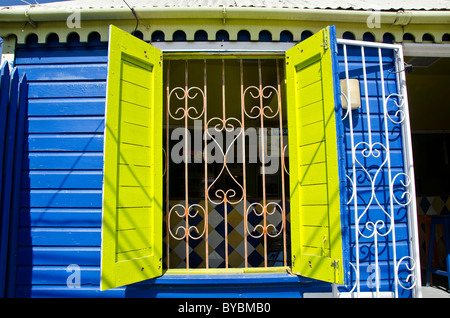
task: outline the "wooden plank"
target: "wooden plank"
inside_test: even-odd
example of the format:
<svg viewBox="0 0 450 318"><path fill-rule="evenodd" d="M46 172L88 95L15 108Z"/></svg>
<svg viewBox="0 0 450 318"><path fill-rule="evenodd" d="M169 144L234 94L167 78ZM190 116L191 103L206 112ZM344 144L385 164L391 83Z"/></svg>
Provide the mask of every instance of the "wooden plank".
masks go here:
<svg viewBox="0 0 450 318"><path fill-rule="evenodd" d="M87 82L35 82L29 84L29 98L75 98L80 97L84 98L89 97L104 97L106 90L106 83L103 81L91 81Z"/></svg>
<svg viewBox="0 0 450 318"><path fill-rule="evenodd" d="M153 138L151 128L147 126L143 126L131 123L125 122L121 122L121 134L120 139L121 143L134 144L146 147L151 147Z"/></svg>
<svg viewBox="0 0 450 318"><path fill-rule="evenodd" d="M32 229L21 228L19 231L19 242L20 246L59 246L63 247L70 246L99 246L101 241L101 232L100 228L30 228Z"/></svg>
<svg viewBox="0 0 450 318"><path fill-rule="evenodd" d="M30 134L28 137L28 151L69 151L73 152L78 151L103 151L103 135L95 135L83 134L75 135L41 134Z"/></svg>
<svg viewBox="0 0 450 318"><path fill-rule="evenodd" d="M148 126L148 119L147 119L151 114L151 109L146 106L141 106L123 101L121 103L122 118L120 119L125 122L129 122L141 125Z"/></svg>
<svg viewBox="0 0 450 318"><path fill-rule="evenodd" d="M102 194L102 190L23 190L21 195L22 207L47 208L101 208Z"/></svg>
<svg viewBox="0 0 450 318"><path fill-rule="evenodd" d="M23 168L28 170L83 170L87 169L92 170L101 170L103 167L103 152L51 152L47 153L35 152L24 152L24 159Z"/></svg>
<svg viewBox="0 0 450 318"><path fill-rule="evenodd" d="M327 174L326 165L325 161L320 163L315 164L300 166L299 169L299 180L301 185L326 184L327 180Z"/></svg>
<svg viewBox="0 0 450 318"><path fill-rule="evenodd" d="M121 100L127 102L146 107L149 107L152 98L151 94L151 90L135 84L123 80L119 83L121 83Z"/></svg>
<svg viewBox="0 0 450 318"><path fill-rule="evenodd" d="M326 161L325 144L324 140L316 143L304 145L305 146L298 146L299 149L298 162L299 165L307 165Z"/></svg>
<svg viewBox="0 0 450 318"><path fill-rule="evenodd" d="M122 230L117 230L117 253L120 253L130 251L136 251L146 249L147 251L146 255L150 255L152 243L151 235L147 234L152 232L152 227L137 227L137 228Z"/></svg>
<svg viewBox="0 0 450 318"><path fill-rule="evenodd" d="M310 248L314 248L315 252L313 255L319 255L317 256L325 255L329 255L326 250L330 251L329 250L330 244L330 239L329 230L328 226L302 226L300 233L302 249L306 249L305 253L309 255L308 250L311 252Z"/></svg>
<svg viewBox="0 0 450 318"><path fill-rule="evenodd" d="M322 72L320 60L315 63L313 63L299 70L296 70L302 74L298 76L299 80L299 87L302 88L307 86L313 83L320 81L322 77Z"/></svg>
<svg viewBox="0 0 450 318"><path fill-rule="evenodd" d="M18 265L52 265L50 266L74 264L83 265L89 265L100 266L100 247L95 246L93 247L67 246L58 247L54 246L19 246L17 251L18 255ZM24 232L28 231L31 229L24 229Z"/></svg>
<svg viewBox="0 0 450 318"><path fill-rule="evenodd" d="M4 163L4 172L2 176L4 180L0 203L2 206L0 240L0 297L5 297L6 287L6 279L8 251L10 240L10 227L13 205L14 173L14 168L16 141L16 130L19 102L19 75L17 69L14 69L11 74L10 91L9 103L7 115L7 124L5 144Z"/></svg>
<svg viewBox="0 0 450 318"><path fill-rule="evenodd" d="M48 99L50 98L42 99L29 99L28 112L29 116L82 116L80 115L89 116L104 116L105 112L105 98L100 97L94 98L85 98L82 97L78 98L65 98Z"/></svg>
<svg viewBox="0 0 450 318"><path fill-rule="evenodd" d="M4 154L6 141L7 113L9 98L10 76L9 67L9 63L4 63L0 70L0 177L3 176L3 172ZM1 203L1 195L3 192L4 184L5 180L1 177L0 180L0 201ZM3 211L3 207L0 203L0 221L2 219Z"/></svg>
<svg viewBox="0 0 450 318"><path fill-rule="evenodd" d="M87 208L20 208L20 226L24 227L28 226L45 227L101 227L101 209Z"/></svg>
<svg viewBox="0 0 450 318"><path fill-rule="evenodd" d="M298 102L298 107L303 107L312 103L315 103L321 100L322 100L322 82L320 81L316 81L318 82L314 82L309 85L303 87L299 87L298 91L297 92L297 96L299 103Z"/></svg>
<svg viewBox="0 0 450 318"><path fill-rule="evenodd" d="M151 170L146 167L127 165L119 165L119 181L121 185L126 186L140 186L147 187L152 184L152 179Z"/></svg>
<svg viewBox="0 0 450 318"><path fill-rule="evenodd" d="M37 117L35 118L28 118L28 129L29 133L103 133L104 129L104 117Z"/></svg>
<svg viewBox="0 0 450 318"><path fill-rule="evenodd" d="M132 83L139 85L139 83L151 83L152 78L152 74L153 64L146 64L141 61L134 59L127 60L123 59L121 67L121 79L126 81ZM140 85L144 87L148 85L146 85Z"/></svg>
<svg viewBox="0 0 450 318"><path fill-rule="evenodd" d="M314 205L324 205L328 204L328 202L327 197L324 197L324 193L327 193L327 184L319 184L317 185L307 185L303 186L301 191L300 194L301 201L301 205L307 206Z"/></svg>
<svg viewBox="0 0 450 318"><path fill-rule="evenodd" d="M26 284L37 285L56 285L67 286L69 276L73 273L75 268L69 266L69 264L74 264L78 265L79 273L79 281L73 281L69 279L69 283L79 283L79 285L68 286L74 288L79 288L83 285L89 284L90 285L99 285L100 268L97 266L94 267L90 266L81 266L77 263L69 263L65 266L47 266L19 266L17 270L17 284L22 285Z"/></svg>
<svg viewBox="0 0 450 318"><path fill-rule="evenodd" d="M140 227L150 227L152 222L152 216L149 208L143 207L137 207L133 208L121 208L117 209L118 225L117 230L125 230L134 229Z"/></svg>
<svg viewBox="0 0 450 318"><path fill-rule="evenodd" d="M41 171L32 171L22 174L23 188L36 189L102 189L102 181L103 175L101 170L99 171L45 171L39 170Z"/></svg>
<svg viewBox="0 0 450 318"><path fill-rule="evenodd" d="M325 205L318 205L314 206L309 206L308 209L311 213L305 213L300 216L301 223L305 226L320 226L324 227L329 226L328 211L328 207Z"/></svg>
<svg viewBox="0 0 450 318"><path fill-rule="evenodd" d="M151 246L136 250L124 251L118 252L116 256L116 260L117 262L135 259L138 258L146 257L154 255L153 254L153 250Z"/></svg>
<svg viewBox="0 0 450 318"><path fill-rule="evenodd" d="M307 145L320 142L325 140L325 134L324 125L323 121L319 121L311 124L306 125L302 125L302 129L298 139L298 145L301 146Z"/></svg>
<svg viewBox="0 0 450 318"><path fill-rule="evenodd" d="M150 147L145 147L145 146L121 143L120 148L119 160L119 164L126 164L144 166L150 166L150 158L152 158L152 151Z"/></svg>
<svg viewBox="0 0 450 318"><path fill-rule="evenodd" d="M126 207L124 208L131 207L151 207L155 204L153 196L153 191L154 187L129 187L123 186L118 189L118 200L117 207L119 208Z"/></svg>
<svg viewBox="0 0 450 318"><path fill-rule="evenodd" d="M84 48L77 49L71 48L54 49L50 50L46 49L39 49L39 48L31 50L23 48L17 48L16 51L15 65L44 64L66 64L89 63L107 63L108 59L106 44L104 48L94 47L88 49Z"/></svg>
<svg viewBox="0 0 450 318"><path fill-rule="evenodd" d="M25 125L27 110L27 102L28 86L26 74L24 74L19 81L18 92L18 105L15 131L14 160L14 167L12 188L11 209L11 219L10 228L11 226L9 248L12 250L16 250L18 242L17 241L17 236L19 220L19 214L21 202L21 180L23 152L24 146ZM8 262L9 270L8 274L11 278L7 282L7 291L14 291L16 274L16 258L10 258ZM13 295L8 294L9 297Z"/></svg>
<svg viewBox="0 0 450 318"><path fill-rule="evenodd" d="M107 70L107 65L104 63L90 63L88 64L50 64L24 65L20 67L21 72L26 74L29 81L65 81L72 80L70 81L97 80L106 80Z"/></svg>
<svg viewBox="0 0 450 318"><path fill-rule="evenodd" d="M317 101L317 102L310 104L307 105L300 108L299 109L299 115L302 119L302 123L303 125L307 125L313 123L323 120L323 114L322 101Z"/></svg>

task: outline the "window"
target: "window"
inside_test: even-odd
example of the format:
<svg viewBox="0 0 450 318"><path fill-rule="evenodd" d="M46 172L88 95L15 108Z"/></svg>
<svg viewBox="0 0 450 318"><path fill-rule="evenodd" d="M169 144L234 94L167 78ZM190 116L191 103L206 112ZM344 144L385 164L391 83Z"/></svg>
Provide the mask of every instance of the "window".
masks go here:
<svg viewBox="0 0 450 318"><path fill-rule="evenodd" d="M110 30L105 139L101 276L101 290L124 285L161 275L163 270L163 217L165 206L170 213L170 204L164 203L163 126L164 118L162 53L157 49L112 26ZM285 62L286 95L289 154L289 168L290 234L281 226L255 225L251 232L260 233L263 240L269 239L269 229L289 237L291 253L289 264L286 255L282 261L291 268L293 273L331 282L343 283L343 274L340 214L342 178L341 160L337 156L342 142L339 138L340 127L335 119L335 102L341 99L335 68L336 44L334 27L329 27L287 51L284 59L271 61L276 63ZM201 167L184 170L183 182L194 182L195 171L207 171L199 185L208 192L216 182L209 180L209 169L226 169L229 174L228 180L223 180L226 190L217 189L209 199L237 198L243 183L235 187L228 186L238 180L242 164L236 168L223 164L207 166L203 163ZM203 67L217 66L220 71L212 73L223 77L227 70L251 68L251 63L257 63L259 72L269 72L270 67L263 67L261 58L242 61L238 68L230 61L220 60L203 62ZM226 110L226 106L208 107L208 111L218 111L219 127L227 126L227 115L220 116L220 110ZM184 233L201 234L201 227L193 228L185 222ZM282 116L269 128L277 128L279 137L284 124ZM188 204L191 188L189 183L180 193ZM166 117L166 143L170 142L170 122L175 119ZM192 128L185 122L182 128L186 137L188 131L195 133L195 122ZM171 168L169 163L166 187L170 196ZM194 119L201 112L185 106L184 113L191 111ZM263 177L261 181L255 180L253 190L258 200L258 184L265 181ZM266 222L270 214L266 208L261 215ZM190 152L178 151L187 162ZM186 67L186 61L173 61L172 66L177 64ZM265 255L270 251L266 240L263 246ZM208 131L208 125L203 121L202 132ZM261 162L253 168L264 168L265 162ZM266 188L261 195L266 197L270 190ZM280 212L281 219L286 221L286 213ZM264 256L264 267L268 266L268 258ZM243 261L234 266L249 266ZM198 189L192 189L191 195L198 194ZM282 66L273 68L281 74ZM181 217L189 209L185 205ZM187 148L189 144L186 139L182 144ZM218 129L217 136L226 134ZM174 87L182 87L183 80ZM274 195L279 195L279 190L273 190ZM287 242L282 250L287 253ZM185 83L184 94L189 93ZM179 226L181 236L184 228ZM264 139L264 130L259 138ZM170 221L165 226L171 227Z"/></svg>
<svg viewBox="0 0 450 318"><path fill-rule="evenodd" d="M165 168L164 221L165 267L170 269L219 268L262 268L290 265L290 254L288 176L284 164L287 135L286 102L284 82L284 58L210 58L198 59L197 55L195 59L170 59L165 61L165 146L166 152Z"/></svg>

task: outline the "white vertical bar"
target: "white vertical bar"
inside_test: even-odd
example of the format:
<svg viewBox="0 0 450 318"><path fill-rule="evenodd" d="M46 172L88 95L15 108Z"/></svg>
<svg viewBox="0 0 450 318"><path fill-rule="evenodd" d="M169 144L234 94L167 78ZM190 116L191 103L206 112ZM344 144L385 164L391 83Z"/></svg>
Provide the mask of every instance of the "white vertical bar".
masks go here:
<svg viewBox="0 0 450 318"><path fill-rule="evenodd" d="M393 251L394 273L394 294L397 299L398 296L398 274L396 270L397 266L396 246L395 229L395 219L394 208L393 204L394 198L391 170L390 153L389 140L388 119L387 102L385 92L384 73L381 48L378 48L378 52L380 72L381 83L382 89L383 107L384 119L385 132L386 144L386 155L388 172L389 186L390 214L392 230L392 245ZM378 258L377 253L374 257Z"/></svg>
<svg viewBox="0 0 450 318"><path fill-rule="evenodd" d="M414 169L412 149L411 131L410 126L409 108L405 74L404 67L403 48L400 46L396 51L397 55L396 64L397 80L399 87L399 92L403 100L404 119L402 123L402 132L404 152L405 172L410 177L410 182L408 190L411 196L411 201L408 207L408 218L410 222L408 222L410 237L410 254L414 260L415 264L415 280L416 285L414 291L415 297L422 298L420 262L420 258L418 226L416 204L415 180L414 173ZM400 71L399 68L403 68Z"/></svg>
<svg viewBox="0 0 450 318"><path fill-rule="evenodd" d="M366 72L365 55L364 48L365 47L361 46L361 53L363 68L364 85L365 95L365 101L367 114L368 132L369 141L369 145L372 145L371 124L370 112L369 103L368 93L367 76Z"/></svg>
<svg viewBox="0 0 450 318"><path fill-rule="evenodd" d="M357 296L359 299L360 293L360 288L359 255L359 241L358 237L359 233L359 227L358 208L357 204L356 169L356 159L354 139L353 128L352 111L351 107L346 108L348 112L350 131L351 142L352 160L352 172L353 176L352 187L352 195L354 202L355 233L355 247L356 267L355 265L356 273L356 286ZM350 91L348 67L347 50L347 45L343 43L344 58L345 70L347 85L347 98L350 102ZM347 103L349 106L350 104L348 101Z"/></svg>

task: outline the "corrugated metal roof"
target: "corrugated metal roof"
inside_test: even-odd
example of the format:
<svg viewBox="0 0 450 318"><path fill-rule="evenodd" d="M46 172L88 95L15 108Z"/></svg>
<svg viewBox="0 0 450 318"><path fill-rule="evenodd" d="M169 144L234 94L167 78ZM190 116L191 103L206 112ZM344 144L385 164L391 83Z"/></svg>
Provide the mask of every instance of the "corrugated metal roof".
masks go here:
<svg viewBox="0 0 450 318"><path fill-rule="evenodd" d="M371 9L380 10L450 10L450 0L367 0L125 0L128 5L137 9L155 7L193 8L197 7L202 8L232 7L243 8L252 8L303 9L336 9L367 10ZM127 7L126 3L122 0L75 0L71 1L65 1L36 5L38 6L53 9L85 9L114 8Z"/></svg>

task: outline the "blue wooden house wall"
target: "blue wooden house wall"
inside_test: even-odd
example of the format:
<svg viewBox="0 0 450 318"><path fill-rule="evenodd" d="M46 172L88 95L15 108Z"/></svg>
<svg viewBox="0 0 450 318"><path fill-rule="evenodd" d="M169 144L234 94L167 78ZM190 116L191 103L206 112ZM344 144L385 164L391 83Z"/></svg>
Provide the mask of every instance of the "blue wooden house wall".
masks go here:
<svg viewBox="0 0 450 318"><path fill-rule="evenodd" d="M101 43L93 37L88 43L70 42L63 44L50 41L46 45L33 43L17 46L15 64L21 73L26 73L29 82L28 101L28 118L24 146L21 185L21 204L19 214L18 238L11 254L15 259L15 266L9 268L9 296L22 297L148 297L194 296L303 297L304 293L319 292L332 292L329 284L283 274L268 274L263 277L252 275L221 276L215 280L202 275L195 278L166 276L126 287L100 292L100 265L103 141L107 64L107 43ZM381 289L389 291L393 290L392 249L390 238L380 241L380 266L391 270L383 270ZM378 101L381 108L379 70L374 51L368 58L370 98ZM397 260L408 253L407 213L399 213L397 231L398 252ZM372 243L360 241L366 254L361 260L361 280L366 281L373 272L369 270L374 261ZM346 221L350 242L343 248L350 256L350 261L355 262L353 205L348 205ZM401 133L397 130L392 135L391 151L395 156L394 168L401 171L403 164ZM361 77L360 52L349 50L350 77ZM378 120L374 120L372 127L374 138L383 138L382 111L380 107ZM351 174L351 153L348 122L344 121L347 135L345 140L348 174ZM365 121L358 121L355 126L355 139L367 140ZM386 70L393 68L392 52L386 54L384 62ZM386 84L392 92L396 90L395 76L385 73L390 79ZM339 51L341 78L345 75L343 64L342 47ZM380 179L379 187L388 191L386 176ZM400 297L410 297L410 292L401 289ZM360 205L368 202L369 190L365 198L362 194ZM74 280L79 268L79 286ZM347 266L350 276L354 281L354 272Z"/></svg>

